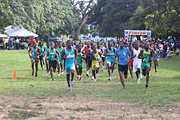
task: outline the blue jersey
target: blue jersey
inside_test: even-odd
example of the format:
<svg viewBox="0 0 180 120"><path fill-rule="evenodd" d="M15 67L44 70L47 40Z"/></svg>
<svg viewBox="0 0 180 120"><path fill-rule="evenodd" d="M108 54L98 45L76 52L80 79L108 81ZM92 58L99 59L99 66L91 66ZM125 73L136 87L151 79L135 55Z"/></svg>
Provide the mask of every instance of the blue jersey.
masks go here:
<svg viewBox="0 0 180 120"><path fill-rule="evenodd" d="M65 59L65 66L67 66L75 64L75 55L73 47L72 50L69 52L65 47L65 57L67 54L67 57Z"/></svg>
<svg viewBox="0 0 180 120"><path fill-rule="evenodd" d="M34 49L33 47L31 51L32 53L32 58L36 58L34 59L39 58L39 55L37 55L37 48Z"/></svg>
<svg viewBox="0 0 180 120"><path fill-rule="evenodd" d="M110 51L108 47L107 49L107 53L108 57L107 55L107 61L114 61L115 56L114 54L114 50L115 49L111 48L113 50ZM111 56L109 55L113 55L113 57Z"/></svg>
<svg viewBox="0 0 180 120"><path fill-rule="evenodd" d="M121 65L128 65L128 62L127 62L130 54L132 53L125 47L121 50L119 47L116 51L115 54L118 58L118 64Z"/></svg>

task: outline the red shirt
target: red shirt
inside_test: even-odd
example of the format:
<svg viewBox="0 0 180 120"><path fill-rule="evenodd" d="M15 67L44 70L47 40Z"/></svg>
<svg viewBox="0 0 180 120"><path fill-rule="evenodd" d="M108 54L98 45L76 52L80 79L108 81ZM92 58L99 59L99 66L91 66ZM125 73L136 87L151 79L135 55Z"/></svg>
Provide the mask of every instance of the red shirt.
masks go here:
<svg viewBox="0 0 180 120"><path fill-rule="evenodd" d="M92 47L85 47L85 55L87 55L88 50Z"/></svg>
<svg viewBox="0 0 180 120"><path fill-rule="evenodd" d="M31 39L30 42L31 45L33 45L35 41L35 39Z"/></svg>
<svg viewBox="0 0 180 120"><path fill-rule="evenodd" d="M164 44L163 49L164 50L166 50L167 46L168 45Z"/></svg>

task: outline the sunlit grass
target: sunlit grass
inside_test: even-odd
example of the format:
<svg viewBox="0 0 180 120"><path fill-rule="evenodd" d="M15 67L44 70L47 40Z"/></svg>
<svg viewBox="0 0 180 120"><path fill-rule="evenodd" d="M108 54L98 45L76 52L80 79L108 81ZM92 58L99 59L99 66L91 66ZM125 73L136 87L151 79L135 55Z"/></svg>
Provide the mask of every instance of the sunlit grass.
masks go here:
<svg viewBox="0 0 180 120"><path fill-rule="evenodd" d="M175 56L173 60L161 60L159 64L158 71L156 74L152 64L152 69L150 75L150 81L148 90L145 87L145 77L142 79L140 84L137 85L135 75L133 80L129 77L125 82L127 89L125 92L122 88L117 70L117 65L114 72L114 76L112 77L112 81L108 81L108 77L107 70L100 71L99 76L96 83L92 81L90 77L89 78L85 77L86 72L84 66L83 78L85 78L81 81L77 81L77 76L74 77L75 83L75 87L71 93L67 91L66 74L62 75L58 78L56 73L54 73L55 79L56 81L52 82L50 76L46 78L46 70L42 71L39 64L38 78L31 76L31 63L26 50L20 50L16 51L0 51L0 95L26 96L41 97L46 97L50 96L51 97L56 96L60 97L75 96L77 95L81 97L86 97L103 98L118 101L122 101L134 103L138 105L142 105L144 104L149 106L156 107L164 106L172 102L180 102L180 66L179 64L180 58ZM17 72L17 80L12 80L13 74L15 68Z"/></svg>

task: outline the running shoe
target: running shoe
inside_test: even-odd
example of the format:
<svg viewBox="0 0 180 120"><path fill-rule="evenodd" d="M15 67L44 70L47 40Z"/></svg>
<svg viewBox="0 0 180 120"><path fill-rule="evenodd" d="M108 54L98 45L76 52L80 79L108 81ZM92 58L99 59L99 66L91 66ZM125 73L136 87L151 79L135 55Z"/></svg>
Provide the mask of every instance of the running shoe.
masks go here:
<svg viewBox="0 0 180 120"><path fill-rule="evenodd" d="M35 73L35 77L37 77L37 73Z"/></svg>
<svg viewBox="0 0 180 120"><path fill-rule="evenodd" d="M142 79L142 74L140 72L140 79Z"/></svg>
<svg viewBox="0 0 180 120"><path fill-rule="evenodd" d="M57 77L60 77L60 75L59 73Z"/></svg>
<svg viewBox="0 0 180 120"><path fill-rule="evenodd" d="M71 84L71 86L74 87L74 81L72 79Z"/></svg>
<svg viewBox="0 0 180 120"><path fill-rule="evenodd" d="M49 76L50 72L51 71L49 71L46 76L47 78Z"/></svg>
<svg viewBox="0 0 180 120"><path fill-rule="evenodd" d="M32 71L32 77L34 75L34 71Z"/></svg>
<svg viewBox="0 0 180 120"><path fill-rule="evenodd" d="M96 80L95 78L94 82L98 81Z"/></svg>
<svg viewBox="0 0 180 120"><path fill-rule="evenodd" d="M64 74L64 70L63 72L60 73L63 74Z"/></svg>
<svg viewBox="0 0 180 120"><path fill-rule="evenodd" d="M71 91L71 87L72 86L68 87L68 91L71 92L72 90Z"/></svg>
<svg viewBox="0 0 180 120"><path fill-rule="evenodd" d="M94 76L93 77L92 75L91 80L94 80Z"/></svg>
<svg viewBox="0 0 180 120"><path fill-rule="evenodd" d="M146 88L148 88L148 84L146 84Z"/></svg>
<svg viewBox="0 0 180 120"><path fill-rule="evenodd" d="M140 78L138 78L137 81L137 83L140 83Z"/></svg>
<svg viewBox="0 0 180 120"><path fill-rule="evenodd" d="M99 77L97 72L96 77L98 78Z"/></svg>

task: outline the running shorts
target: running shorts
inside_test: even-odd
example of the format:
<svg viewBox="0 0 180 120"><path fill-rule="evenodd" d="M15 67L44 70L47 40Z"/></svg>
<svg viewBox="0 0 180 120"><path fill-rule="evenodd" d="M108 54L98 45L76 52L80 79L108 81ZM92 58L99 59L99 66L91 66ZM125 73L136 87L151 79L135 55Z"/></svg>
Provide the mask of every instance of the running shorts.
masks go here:
<svg viewBox="0 0 180 120"><path fill-rule="evenodd" d="M126 75L128 74L128 65L119 65L118 63L118 70L119 72L123 72L125 76Z"/></svg>
<svg viewBox="0 0 180 120"><path fill-rule="evenodd" d="M142 62L142 69L146 69L146 67L150 67L150 63L148 62Z"/></svg>

